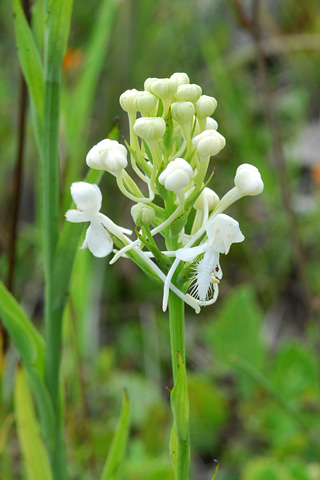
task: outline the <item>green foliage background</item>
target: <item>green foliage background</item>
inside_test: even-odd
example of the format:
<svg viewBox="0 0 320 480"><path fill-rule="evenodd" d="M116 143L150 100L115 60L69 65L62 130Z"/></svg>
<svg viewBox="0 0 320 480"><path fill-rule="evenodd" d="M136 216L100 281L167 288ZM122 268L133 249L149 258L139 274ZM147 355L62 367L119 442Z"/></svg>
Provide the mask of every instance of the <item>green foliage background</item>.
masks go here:
<svg viewBox="0 0 320 480"><path fill-rule="evenodd" d="M320 231L319 214L320 160L319 156L320 12L316 0L301 3L294 0L263 2L261 20L264 30L268 78L276 111L277 125L285 153L287 183L297 224L294 233L283 200L279 171L272 149L272 134L267 120L253 36L242 26L232 1L122 0L111 9L108 0L74 3L68 51L63 70L61 141L61 221L70 204L69 184L86 176L85 153L112 130L118 117L113 135L128 136L127 123L118 101L120 94L128 88L142 89L146 77L165 77L182 70L209 95L218 98L216 114L220 132L227 138L227 147L212 163L216 170L210 186L221 196L232 187L235 169L242 163L252 163L260 169L266 187L262 196L240 200L228 213L238 220L247 241L234 247L221 263L224 274L219 300L197 317L188 309L186 323L188 382L190 399L191 437L194 478L202 480L212 478L214 457L220 461L218 480L316 480L320 478L319 405L319 349ZM168 319L161 309L161 286L153 284L133 263L123 259L110 268L107 260L94 259L87 250L76 254L70 299L64 314L63 376L68 460L71 479L90 480L100 475L119 415L123 389L128 389L132 418L129 446L120 478L134 480L173 480L168 451L171 422L169 395L165 387L172 387ZM14 280L14 294L38 328L42 329L43 303L43 260L41 251L39 159L31 125L29 107L27 125ZM12 214L14 168L17 146L19 99L19 72L10 2L0 2L0 112L0 225L0 277L5 283L8 273L9 236ZM0 422L0 479L23 478L13 411L13 377L18 355L11 345L3 369ZM101 185L104 198L103 211L120 225L133 226L130 214L131 202L120 195L111 176L104 175ZM302 278L292 240L294 234L301 240L306 278ZM33 3L32 29L39 40L42 26L37 12L42 2ZM63 246L76 249L77 237L69 240Z"/></svg>

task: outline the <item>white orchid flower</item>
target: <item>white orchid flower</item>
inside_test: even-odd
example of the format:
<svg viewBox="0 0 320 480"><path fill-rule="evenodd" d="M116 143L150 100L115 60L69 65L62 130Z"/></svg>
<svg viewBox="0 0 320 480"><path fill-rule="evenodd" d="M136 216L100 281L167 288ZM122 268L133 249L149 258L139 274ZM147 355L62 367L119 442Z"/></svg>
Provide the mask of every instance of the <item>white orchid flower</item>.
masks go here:
<svg viewBox="0 0 320 480"><path fill-rule="evenodd" d="M215 302L218 295L218 284L222 277L222 271L220 266L219 259L221 253L227 254L232 243L237 243L242 242L245 238L240 230L238 222L229 216L224 214L219 214L207 222L205 229L208 239L205 243L195 247L183 247L175 252L175 260L167 276L167 282L170 282L174 272L180 261L188 262L193 260L198 256L204 253L204 256L195 264L195 274L191 284L191 292L192 297L198 299L199 305L204 306ZM163 310L166 310L168 298L168 287L165 283L163 302Z"/></svg>
<svg viewBox="0 0 320 480"><path fill-rule="evenodd" d="M68 210L65 215L67 220L74 223L91 222L87 230L84 242L80 248L84 250L87 246L94 256L101 258L106 256L113 251L113 242L108 231L118 237L123 233L131 234L131 231L116 225L107 217L100 212L102 201L102 193L97 185L84 182L76 182L71 185L71 194L74 201L76 203L77 209Z"/></svg>

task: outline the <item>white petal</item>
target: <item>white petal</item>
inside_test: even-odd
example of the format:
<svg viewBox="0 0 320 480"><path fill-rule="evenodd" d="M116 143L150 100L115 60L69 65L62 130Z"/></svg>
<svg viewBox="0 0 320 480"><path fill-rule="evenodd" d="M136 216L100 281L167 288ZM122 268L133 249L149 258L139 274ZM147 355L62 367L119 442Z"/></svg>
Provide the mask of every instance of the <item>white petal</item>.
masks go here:
<svg viewBox="0 0 320 480"><path fill-rule="evenodd" d="M102 201L102 195L100 190L98 186L94 184L90 184L85 182L76 182L71 185L71 194L75 203L79 209L85 212L90 213L96 213L100 210Z"/></svg>
<svg viewBox="0 0 320 480"><path fill-rule="evenodd" d="M239 227L239 223L231 217L227 215L223 214L218 214L217 216L207 222L206 229L209 240L209 246L214 250L220 253L228 253L231 243L237 243L242 242L245 238L241 232Z"/></svg>
<svg viewBox="0 0 320 480"><path fill-rule="evenodd" d="M74 223L78 223L90 221L91 220L91 216L86 213L85 212L73 209L72 210L68 210L65 215L67 221Z"/></svg>
<svg viewBox="0 0 320 480"><path fill-rule="evenodd" d="M190 261L200 254L205 252L207 248L207 243L204 244L199 246L188 248L182 248L176 251L176 258L183 261Z"/></svg>
<svg viewBox="0 0 320 480"><path fill-rule="evenodd" d="M105 228L98 222L92 222L87 231L85 240L86 244L93 255L100 258L106 256L112 252L113 247L113 243L111 238L109 234Z"/></svg>

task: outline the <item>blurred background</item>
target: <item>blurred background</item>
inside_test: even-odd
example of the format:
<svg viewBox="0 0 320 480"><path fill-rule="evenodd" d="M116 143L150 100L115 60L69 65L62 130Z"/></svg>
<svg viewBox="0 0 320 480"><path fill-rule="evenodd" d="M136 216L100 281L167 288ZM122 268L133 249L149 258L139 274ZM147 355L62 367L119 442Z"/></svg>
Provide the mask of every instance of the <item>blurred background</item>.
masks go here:
<svg viewBox="0 0 320 480"><path fill-rule="evenodd" d="M228 256L220 259L224 274L217 303L203 310L198 317L187 307L186 330L191 422L192 467L195 480L211 479L215 458L221 462L217 480L320 480L319 326L320 304L320 118L320 10L317 0L246 1L236 0L123 0L113 4L109 0L75 1L69 45L63 67L61 138L61 221L71 202L70 183L83 179L87 171L85 157L89 149L113 130L113 135L128 138L127 119L119 104L119 96L125 89L142 89L146 77L167 77L181 70L208 95L216 97L219 105L214 115L228 146L211 162L216 171L210 186L221 196L232 187L236 167L249 162L260 169L266 188L261 196L244 198L226 212L238 220L247 241L233 246ZM65 421L71 479L87 480L97 478L119 414L123 388L127 388L132 402L132 429L123 478L133 480L174 480L168 452L171 418L168 390L172 385L168 317L161 310L162 289L144 276L134 264L124 259L109 267L107 259L94 259L88 250L77 253L70 299L65 313L64 350L62 373L65 386ZM43 304L43 265L40 234L39 163L28 108L25 126L21 186L16 187L18 148L20 133L21 86L10 2L0 2L0 146L0 274L37 325L41 328ZM3 380L0 437L0 479L21 479L18 448L12 412L12 378L18 357L11 345ZM103 212L120 225L132 228L131 202L120 194L111 175L105 174L100 185L104 199ZM41 37L40 0L29 6L33 30ZM11 236L17 187L21 192L16 236Z"/></svg>

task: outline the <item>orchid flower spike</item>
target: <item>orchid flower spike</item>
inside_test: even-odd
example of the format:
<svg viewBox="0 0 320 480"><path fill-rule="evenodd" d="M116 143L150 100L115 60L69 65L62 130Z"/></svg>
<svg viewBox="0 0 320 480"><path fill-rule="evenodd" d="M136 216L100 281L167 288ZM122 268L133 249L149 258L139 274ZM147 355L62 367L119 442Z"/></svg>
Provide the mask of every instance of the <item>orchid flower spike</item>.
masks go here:
<svg viewBox="0 0 320 480"><path fill-rule="evenodd" d="M76 203L77 209L68 210L65 215L67 220L74 223L91 222L87 230L84 242L80 248L84 250L87 246L93 255L100 258L106 256L113 251L113 242L107 230L117 237L121 236L122 233L131 234L131 231L116 225L104 215L100 213L102 201L102 193L97 185L84 182L76 182L71 185L71 194L74 201Z"/></svg>

